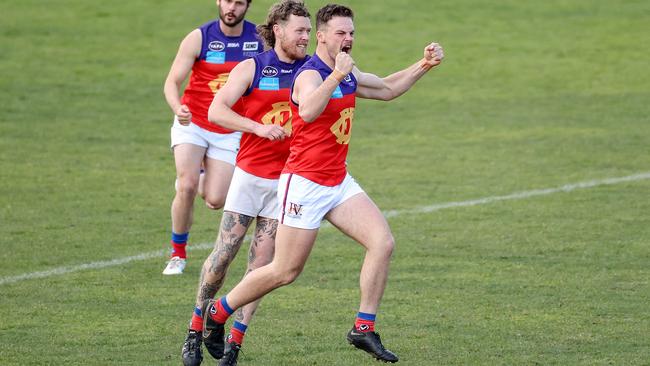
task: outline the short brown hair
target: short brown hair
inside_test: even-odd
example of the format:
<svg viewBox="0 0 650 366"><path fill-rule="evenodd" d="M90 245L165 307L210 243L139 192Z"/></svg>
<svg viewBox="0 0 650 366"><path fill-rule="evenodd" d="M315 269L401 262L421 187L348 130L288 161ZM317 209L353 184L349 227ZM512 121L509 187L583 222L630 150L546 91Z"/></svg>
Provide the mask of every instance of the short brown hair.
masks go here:
<svg viewBox="0 0 650 366"><path fill-rule="evenodd" d="M288 21L290 15L305 17L310 18L310 14L303 2L296 0L283 0L271 6L267 16L266 22L257 26L257 32L262 39L269 48L274 48L276 40L273 30L274 25Z"/></svg>
<svg viewBox="0 0 650 366"><path fill-rule="evenodd" d="M320 29L322 25L326 24L330 20L335 17L347 17L353 19L354 15L351 9L345 6L336 4L328 4L323 7L317 12L316 19L316 30Z"/></svg>

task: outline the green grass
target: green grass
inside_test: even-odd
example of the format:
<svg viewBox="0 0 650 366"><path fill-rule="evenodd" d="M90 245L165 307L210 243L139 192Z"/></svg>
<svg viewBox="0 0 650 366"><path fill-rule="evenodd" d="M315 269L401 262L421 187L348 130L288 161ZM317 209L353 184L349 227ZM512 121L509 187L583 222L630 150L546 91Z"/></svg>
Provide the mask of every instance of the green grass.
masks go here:
<svg viewBox="0 0 650 366"><path fill-rule="evenodd" d="M349 2L356 13L356 42L353 56L362 70L385 75L418 60L425 44L435 39L445 46L446 61L400 99L389 103L359 101L348 162L350 171L382 209L406 211L424 205L481 198L650 171L650 75L647 71L648 1L556 0L543 2L499 1L399 1L388 3L365 0ZM167 249L174 170L168 146L171 115L162 95L162 84L182 36L215 14L213 1L158 1L112 2L8 0L0 13L0 199L0 279ZM541 196L423 213L403 214L389 219L397 241L389 285L377 320L382 339L410 365L650 365L649 311L650 289L650 179ZM208 250L194 250L185 276L162 278L163 257L0 285L0 365L177 365L185 328L192 310L199 267ZM249 330L240 365L375 365L369 357L348 347L343 337L353 321L358 302L358 273L363 253L360 247L331 228L324 228L302 277L266 298ZM197 203L193 243L213 242L220 216ZM244 271L244 254L233 266L224 289L232 288ZM272 1L253 1L250 20L260 22ZM313 14L325 1L307 2Z"/></svg>

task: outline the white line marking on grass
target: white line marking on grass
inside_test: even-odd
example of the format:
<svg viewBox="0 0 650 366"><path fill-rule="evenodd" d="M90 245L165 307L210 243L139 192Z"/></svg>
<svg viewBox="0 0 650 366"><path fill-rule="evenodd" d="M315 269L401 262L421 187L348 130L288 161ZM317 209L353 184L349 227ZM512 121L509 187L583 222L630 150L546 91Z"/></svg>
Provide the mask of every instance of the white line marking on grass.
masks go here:
<svg viewBox="0 0 650 366"><path fill-rule="evenodd" d="M563 192L570 192L579 189L583 189L606 185L612 185L650 179L650 172L646 172L623 177L609 178L576 183L554 188L532 190L513 193L508 195L487 197L473 200L453 202L416 207L411 209L384 211L384 215L389 218L407 214L419 214L432 212L450 208L474 206L501 201L524 199L537 196L548 195ZM161 250L105 261L100 261L77 265L60 267L45 271L33 272L0 278L0 286L32 279L43 278L86 270L106 268L125 264L136 261L140 261L167 256L170 250ZM189 246L188 250L198 250L209 249L213 248L213 243L204 243Z"/></svg>
<svg viewBox="0 0 650 366"><path fill-rule="evenodd" d="M570 192L579 189L583 189L606 185L611 185L628 182L650 179L650 172L623 177L603 179L564 185L560 187L525 191L513 193L508 195L500 196L495 196L472 200L455 202L451 202L426 206L416 207L412 209L384 211L384 215L388 218L398 216L405 214L415 214L428 213L444 209L458 207L463 207L479 205L500 201L523 199L538 196L546 195L563 192Z"/></svg>
<svg viewBox="0 0 650 366"><path fill-rule="evenodd" d="M57 275L61 275L90 269L99 269L109 267L117 266L136 261L142 261L155 258L164 257L169 255L169 250L159 250L132 256L103 261L99 261L77 265L60 267L45 271L27 273L20 275L0 278L0 286L7 284L28 280L49 277ZM214 245L210 243L202 243L204 244L191 245L187 250L192 250L211 249Z"/></svg>

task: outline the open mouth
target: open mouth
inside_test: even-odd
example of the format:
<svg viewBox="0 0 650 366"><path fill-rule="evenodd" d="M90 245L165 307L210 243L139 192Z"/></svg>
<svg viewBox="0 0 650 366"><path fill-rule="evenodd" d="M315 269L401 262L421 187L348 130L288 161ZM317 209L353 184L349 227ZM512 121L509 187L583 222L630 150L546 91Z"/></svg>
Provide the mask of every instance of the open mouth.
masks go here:
<svg viewBox="0 0 650 366"><path fill-rule="evenodd" d="M350 46L343 46L341 50L341 51L349 54L351 50L352 47Z"/></svg>

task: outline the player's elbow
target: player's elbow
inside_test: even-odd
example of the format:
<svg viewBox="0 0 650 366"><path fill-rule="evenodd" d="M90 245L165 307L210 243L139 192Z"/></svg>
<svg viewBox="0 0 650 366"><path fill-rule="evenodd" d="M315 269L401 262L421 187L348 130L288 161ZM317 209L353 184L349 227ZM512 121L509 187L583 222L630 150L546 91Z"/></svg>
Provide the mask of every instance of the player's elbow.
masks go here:
<svg viewBox="0 0 650 366"><path fill-rule="evenodd" d="M308 123L312 122L316 119L317 115L313 110L309 110L309 108L302 105L300 105L299 108L298 113L302 120Z"/></svg>
<svg viewBox="0 0 650 366"><path fill-rule="evenodd" d="M394 99L398 97L400 94L394 90L390 88L385 88L380 95L380 100L385 101L389 101Z"/></svg>
<svg viewBox="0 0 650 366"><path fill-rule="evenodd" d="M209 108L208 113L208 121L215 124L222 125L222 121L220 117L224 114L221 111L222 106L217 103L213 102Z"/></svg>

